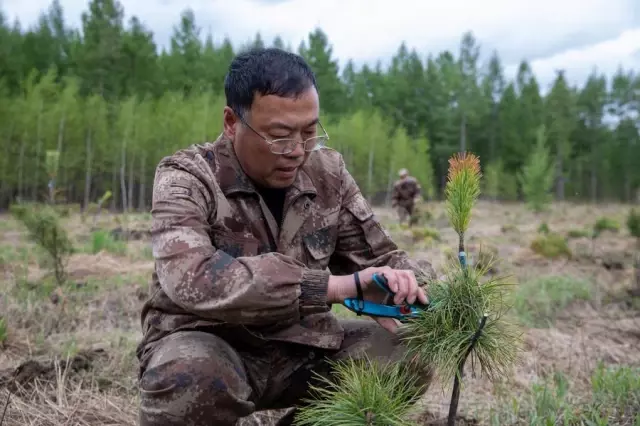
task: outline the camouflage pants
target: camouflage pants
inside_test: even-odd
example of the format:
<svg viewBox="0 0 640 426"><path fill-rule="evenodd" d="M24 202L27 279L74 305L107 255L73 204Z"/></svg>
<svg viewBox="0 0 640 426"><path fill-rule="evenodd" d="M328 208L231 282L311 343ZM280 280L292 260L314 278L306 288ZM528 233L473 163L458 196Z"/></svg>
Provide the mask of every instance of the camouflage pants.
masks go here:
<svg viewBox="0 0 640 426"><path fill-rule="evenodd" d="M414 205L412 202L411 204L407 203L408 204L397 204L396 208L400 223L404 223L405 221L410 222L411 217L413 214L414 209Z"/></svg>
<svg viewBox="0 0 640 426"><path fill-rule="evenodd" d="M404 351L397 338L373 321L365 320L349 320L342 323L345 330L345 337L342 347L337 351L323 350L301 345L273 342L258 350L236 350L224 340L210 333L201 331L179 331L163 338L142 356L140 388L141 400L139 421L141 426L160 425L181 425L188 426L211 425L235 425L240 418L248 416L257 411L299 406L301 399L306 397L314 372L325 375L330 373L326 358L337 360L365 353L372 358L384 359L393 362L402 358ZM279 421L278 425L291 425L295 414L294 409ZM431 379L430 371L424 371L423 383L428 384Z"/></svg>

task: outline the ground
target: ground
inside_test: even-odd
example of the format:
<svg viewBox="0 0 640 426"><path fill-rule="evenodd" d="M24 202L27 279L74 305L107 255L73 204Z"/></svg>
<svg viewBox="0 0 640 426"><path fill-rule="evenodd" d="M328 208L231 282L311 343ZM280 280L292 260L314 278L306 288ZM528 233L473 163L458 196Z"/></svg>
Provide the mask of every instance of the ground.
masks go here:
<svg viewBox="0 0 640 426"><path fill-rule="evenodd" d="M497 254L493 274L511 276L516 291L514 315L524 325L524 346L512 376L499 383L489 383L485 377L466 375L458 414L465 424L538 424L546 419L569 418L585 407L617 407L617 413L601 424L633 424L640 407L640 368L640 281L634 268L635 241L624 226L630 207L617 205L599 206L554 204L548 212L534 215L522 205L480 202L473 213L467 239L472 260L485 259L478 252ZM45 254L29 241L23 226L7 214L0 216L0 414L7 401L5 425L135 425L137 420L137 362L134 349L140 337L140 307L148 292L153 262L148 236L149 214L123 216L103 213L96 221L72 211L62 220L78 251L68 261L69 284L58 287L48 271ZM431 217L409 229L396 225L391 209L375 209L398 245L419 259L430 261L439 273L458 240L447 221L443 204L432 203L421 206ZM447 414L450 389L436 383L425 397L416 417L416 424L432 424ZM569 252L550 259L531 249L534 239L558 233L568 242ZM604 216L614 225L593 240L590 235L594 222ZM611 372L592 378L599 365L616 368ZM124 243L122 229L138 230ZM267 412L252 424L269 424ZM337 315L350 315L348 311L336 308Z"/></svg>

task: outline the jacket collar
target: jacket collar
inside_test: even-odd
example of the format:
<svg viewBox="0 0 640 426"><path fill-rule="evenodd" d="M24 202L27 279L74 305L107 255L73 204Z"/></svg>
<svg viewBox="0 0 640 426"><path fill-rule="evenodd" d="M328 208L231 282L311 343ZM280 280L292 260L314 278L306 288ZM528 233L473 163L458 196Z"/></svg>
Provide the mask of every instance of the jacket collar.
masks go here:
<svg viewBox="0 0 640 426"><path fill-rule="evenodd" d="M235 153L232 142L222 134L221 134L214 143L214 156L217 160L217 168L215 173L221 189L226 196L236 192L253 193L257 193L255 185L243 170ZM292 186L296 193L302 193L317 194L317 190L307 171L307 163L298 172Z"/></svg>

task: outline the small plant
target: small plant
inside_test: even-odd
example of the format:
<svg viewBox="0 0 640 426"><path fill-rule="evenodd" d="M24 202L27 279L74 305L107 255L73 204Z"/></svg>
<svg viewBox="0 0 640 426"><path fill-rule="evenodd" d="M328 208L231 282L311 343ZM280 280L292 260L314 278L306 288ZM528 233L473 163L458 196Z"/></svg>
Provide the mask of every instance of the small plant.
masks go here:
<svg viewBox="0 0 640 426"><path fill-rule="evenodd" d="M550 229L547 223L546 222L542 222L538 228L537 232L541 234L548 234L550 233Z"/></svg>
<svg viewBox="0 0 640 426"><path fill-rule="evenodd" d="M553 164L550 157L549 149L546 144L546 131L544 126L540 126L537 131L537 138L536 145L533 151L530 155L518 176L518 182L519 182L528 205L534 212L538 213L544 211L552 198L550 191L553 184L554 175Z"/></svg>
<svg viewBox="0 0 640 426"><path fill-rule="evenodd" d="M630 235L634 237L640 241L640 212L636 212L635 208L632 208L630 211L626 222Z"/></svg>
<svg viewBox="0 0 640 426"><path fill-rule="evenodd" d="M615 233L619 232L620 228L620 224L613 219L606 217L599 217L593 226L593 239L598 238L603 232L607 231Z"/></svg>
<svg viewBox="0 0 640 426"><path fill-rule="evenodd" d="M572 229L567 232L567 237L572 239L583 238L587 238L591 236L592 235L589 230L583 229Z"/></svg>
<svg viewBox="0 0 640 426"><path fill-rule="evenodd" d="M421 227L419 228L411 228L411 234L414 242L425 241L440 241L440 235L438 231L428 227Z"/></svg>
<svg viewBox="0 0 640 426"><path fill-rule="evenodd" d="M30 239L44 249L52 261L55 278L58 285L64 284L66 277L65 269L67 260L74 250L73 246L64 228L61 226L58 215L52 207L47 205L27 204L13 204L10 209L13 216L22 223L28 230Z"/></svg>
<svg viewBox="0 0 640 426"><path fill-rule="evenodd" d="M307 405L303 406L296 415L295 424L301 426L332 426L336 425L351 426L409 426L413 424L408 418L413 408L423 392L423 387L417 384L417 379L403 363L385 363L371 360L365 356L361 359L350 358L342 361L328 361L332 368L331 376L327 377L317 374L320 384L310 386L311 397L306 400Z"/></svg>
<svg viewBox="0 0 640 426"><path fill-rule="evenodd" d="M458 235L458 259L449 264L443 281L429 283L428 289L430 306L405 325L400 333L408 348L408 356L418 359L426 365L432 366L438 374L444 377L454 377L454 381L448 419L449 426L455 424L463 370L467 359L470 355L477 361L482 371L492 380L505 375L508 368L516 361L520 332L504 317L509 308L507 304L507 282L502 278L491 279L481 282L491 264L468 268L465 247L465 236L471 217L471 211L479 195L480 171L478 158L472 154L467 153L451 157L446 193L447 213L452 226Z"/></svg>
<svg viewBox="0 0 640 426"><path fill-rule="evenodd" d="M99 230L95 231L91 234L91 242L90 251L92 254L96 254L104 250L111 253L118 254L125 254L127 249L125 242L115 240L110 233L104 230Z"/></svg>
<svg viewBox="0 0 640 426"><path fill-rule="evenodd" d="M8 338L8 327L4 318L0 316L0 348L4 347Z"/></svg>
<svg viewBox="0 0 640 426"><path fill-rule="evenodd" d="M498 407L492 409L491 424L496 426L508 424L565 425L587 425L591 426L602 425L640 425L640 369L631 367L604 367L601 363L591 375L591 394L588 398L575 396L567 379L561 372L555 372L552 376L532 385L525 396L502 398Z"/></svg>
<svg viewBox="0 0 640 426"><path fill-rule="evenodd" d="M517 226L513 224L506 224L501 226L501 231L502 233L506 233L517 232L518 230Z"/></svg>
<svg viewBox="0 0 640 426"><path fill-rule="evenodd" d="M503 180L504 170L503 166L502 161L498 160L486 166L484 173L485 177L484 184L484 192L492 201L496 201L500 197L501 193L501 183Z"/></svg>
<svg viewBox="0 0 640 426"><path fill-rule="evenodd" d="M541 235L534 239L531 244L530 247L533 251L547 258L553 259L564 256L571 257L572 254L566 240L562 235L555 233L550 233L546 235Z"/></svg>

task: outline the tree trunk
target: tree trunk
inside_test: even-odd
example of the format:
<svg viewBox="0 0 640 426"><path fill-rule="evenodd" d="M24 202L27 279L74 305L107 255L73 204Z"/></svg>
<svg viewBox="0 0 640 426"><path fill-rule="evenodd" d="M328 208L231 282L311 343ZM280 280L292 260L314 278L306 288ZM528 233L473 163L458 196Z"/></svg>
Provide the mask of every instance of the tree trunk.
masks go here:
<svg viewBox="0 0 640 426"><path fill-rule="evenodd" d="M92 173L92 130L90 127L87 131L86 140L86 153L85 174L84 197L84 201L83 210L87 209L90 202L91 189Z"/></svg>

